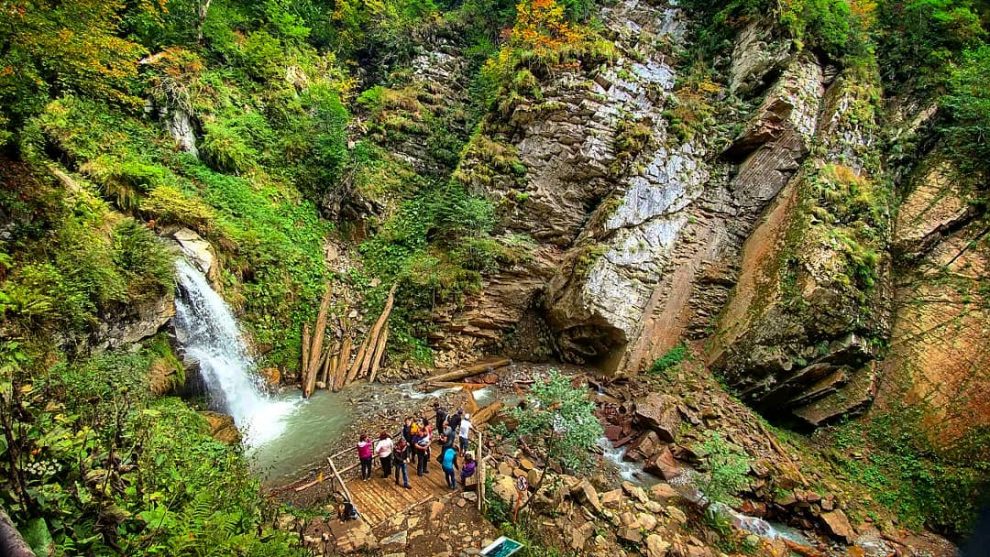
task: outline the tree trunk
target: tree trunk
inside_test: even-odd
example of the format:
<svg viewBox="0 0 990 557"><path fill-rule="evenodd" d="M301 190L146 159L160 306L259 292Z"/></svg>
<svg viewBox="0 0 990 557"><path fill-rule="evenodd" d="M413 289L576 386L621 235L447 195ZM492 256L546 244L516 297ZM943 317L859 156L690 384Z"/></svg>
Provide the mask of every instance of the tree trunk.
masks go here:
<svg viewBox="0 0 990 557"><path fill-rule="evenodd" d="M35 557L35 554L25 541L4 510L0 507L0 555L12 557Z"/></svg>
<svg viewBox="0 0 990 557"><path fill-rule="evenodd" d="M332 287L328 282L321 303L318 314L311 346L309 351L311 358L305 375L306 379L304 392L304 396L309 397L313 392L316 380L316 375L322 362L319 358L319 355L323 354L323 343L325 335L329 308L332 297Z"/></svg>
<svg viewBox="0 0 990 557"><path fill-rule="evenodd" d="M307 379L306 375L309 365L310 355L309 351L310 347L310 332L308 323L304 323L303 326L302 335L301 358L302 358L300 372L300 383L304 390L305 388Z"/></svg>
<svg viewBox="0 0 990 557"><path fill-rule="evenodd" d="M335 375L333 390L338 392L344 385L345 375L347 371L352 349L352 339L348 336L344 339L343 343L337 369Z"/></svg>
<svg viewBox="0 0 990 557"><path fill-rule="evenodd" d="M388 328L385 328L376 347L375 352L372 358L372 362L369 379L369 383L374 382L378 370L384 357L385 350L389 334Z"/></svg>
<svg viewBox="0 0 990 557"><path fill-rule="evenodd" d="M499 358L501 359L489 360L473 364L469 366L456 370L439 374L425 379L424 382L428 383L443 382L449 382L456 381L474 375L495 370L508 365L511 363L511 359L505 358Z"/></svg>
<svg viewBox="0 0 990 557"><path fill-rule="evenodd" d="M198 22L197 23L197 41L202 43L203 37L203 29L208 12L211 0L200 0L197 7Z"/></svg>

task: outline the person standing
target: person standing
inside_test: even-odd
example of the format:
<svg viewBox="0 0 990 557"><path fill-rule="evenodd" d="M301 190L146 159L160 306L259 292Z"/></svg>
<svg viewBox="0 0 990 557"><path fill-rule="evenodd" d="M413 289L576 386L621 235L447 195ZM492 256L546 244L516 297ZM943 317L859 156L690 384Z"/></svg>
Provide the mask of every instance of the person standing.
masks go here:
<svg viewBox="0 0 990 557"><path fill-rule="evenodd" d="M444 472L446 483L450 489L456 489L457 486L455 476L455 471L458 467L457 458L457 451L453 446L444 448L441 458L441 465Z"/></svg>
<svg viewBox="0 0 990 557"><path fill-rule="evenodd" d="M417 463L417 475L422 476L428 473L428 453L431 440L428 431L424 428L419 427L414 422L413 427L413 439L414 441L413 448Z"/></svg>
<svg viewBox="0 0 990 557"><path fill-rule="evenodd" d="M383 474L382 478L387 478L391 475L392 469L392 456L394 444L388 432L382 431L379 436L379 440L375 446L375 452L378 456L382 467Z"/></svg>
<svg viewBox="0 0 990 557"><path fill-rule="evenodd" d="M464 454L465 461L460 474L462 488L466 489L466 480L474 475L476 468L476 463L473 452L469 451Z"/></svg>
<svg viewBox="0 0 990 557"><path fill-rule="evenodd" d="M470 414L465 414L459 424L459 430L460 448L462 453L467 451L468 447L469 437L470 432L473 426L470 420Z"/></svg>
<svg viewBox="0 0 990 557"><path fill-rule="evenodd" d="M357 445L357 450L360 462L361 476L362 480L367 481L371 476L373 453L373 447L368 435L366 434L362 434Z"/></svg>
<svg viewBox="0 0 990 557"><path fill-rule="evenodd" d="M459 431L460 422L461 422L464 412L462 408L459 408L456 413L453 414L448 417L448 423L455 433Z"/></svg>
<svg viewBox="0 0 990 557"><path fill-rule="evenodd" d="M439 401L435 401L433 405L435 412L435 432L444 432L444 423L447 418L447 414L446 410L442 407Z"/></svg>
<svg viewBox="0 0 990 557"><path fill-rule="evenodd" d="M407 468L407 464L409 460L409 445L404 438L401 438L396 445L393 455L393 463L395 470L395 484L399 486L400 474L401 472L402 484L405 489L411 489L408 478Z"/></svg>
<svg viewBox="0 0 990 557"><path fill-rule="evenodd" d="M406 443L410 445L414 444L413 435L412 428L413 430L413 417L407 416L404 421L404 425L402 431L402 437L405 439Z"/></svg>
<svg viewBox="0 0 990 557"><path fill-rule="evenodd" d="M451 447L455 445L456 438L458 434L456 429L451 426L448 421L445 425L445 429L443 430L443 434L441 438L443 443L443 448Z"/></svg>

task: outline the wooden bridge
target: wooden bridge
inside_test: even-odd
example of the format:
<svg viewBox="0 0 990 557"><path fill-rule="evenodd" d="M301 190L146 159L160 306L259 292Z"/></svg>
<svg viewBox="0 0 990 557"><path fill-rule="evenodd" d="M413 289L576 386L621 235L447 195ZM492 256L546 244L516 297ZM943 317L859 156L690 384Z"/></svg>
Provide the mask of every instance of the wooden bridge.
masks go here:
<svg viewBox="0 0 990 557"><path fill-rule="evenodd" d="M422 476L416 476L414 460L407 464L410 490L394 483L394 473L388 478L382 477L382 470L376 458L371 479L366 481L361 479L355 449L347 449L334 454L327 458L329 468L332 473L330 480L335 483L335 489L340 489L346 498L353 503L364 522L373 529L394 516L403 514L424 503L435 500L452 491L446 484L442 469L435 459L436 451L440 451L440 444L434 443L434 455L430 457L429 473ZM482 432L478 430L477 437L470 442L476 456L481 456ZM474 476L475 480L484 477L484 458L478 458L478 466ZM484 482L479 482L477 489L479 490L478 505L480 510L484 495ZM355 461L344 468L338 468L337 463L346 461Z"/></svg>

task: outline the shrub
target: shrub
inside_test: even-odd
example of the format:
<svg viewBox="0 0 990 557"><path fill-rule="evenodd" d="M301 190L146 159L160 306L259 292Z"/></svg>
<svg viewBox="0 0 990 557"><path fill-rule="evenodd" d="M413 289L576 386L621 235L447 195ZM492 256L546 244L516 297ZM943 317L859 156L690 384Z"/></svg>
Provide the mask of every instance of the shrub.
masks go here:
<svg viewBox="0 0 990 557"><path fill-rule="evenodd" d="M664 374L671 369L679 365L688 358L689 354L686 344L681 343L671 348L663 355L659 358L655 360L647 372L653 375L660 375Z"/></svg>
<svg viewBox="0 0 990 557"><path fill-rule="evenodd" d="M697 483L699 489L705 496L710 503L719 502L730 506L738 504L737 493L748 486L748 478L749 464L747 455L740 449L724 440L718 432L708 431L701 446L701 450L707 470L706 474L699 476Z"/></svg>

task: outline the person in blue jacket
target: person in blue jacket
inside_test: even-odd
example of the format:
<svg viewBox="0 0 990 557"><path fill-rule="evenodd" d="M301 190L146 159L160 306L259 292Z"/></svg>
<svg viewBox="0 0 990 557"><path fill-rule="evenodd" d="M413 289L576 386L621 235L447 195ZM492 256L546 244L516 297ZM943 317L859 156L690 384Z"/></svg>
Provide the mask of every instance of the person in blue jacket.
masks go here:
<svg viewBox="0 0 990 557"><path fill-rule="evenodd" d="M448 487L453 490L457 487L455 471L458 467L457 459L458 451L452 446L448 446L443 449L443 453L441 459L441 464Z"/></svg>

